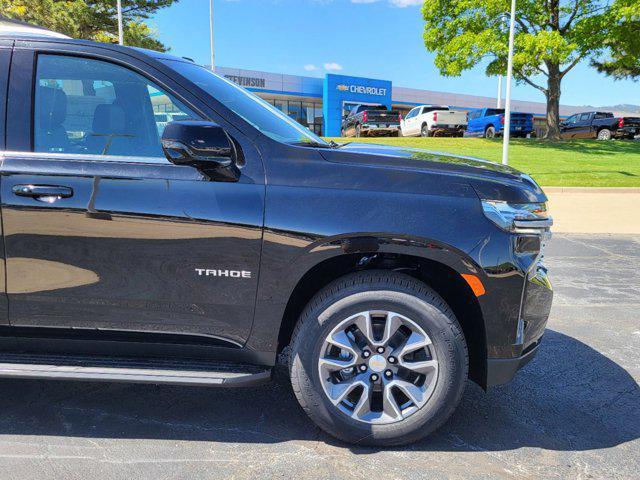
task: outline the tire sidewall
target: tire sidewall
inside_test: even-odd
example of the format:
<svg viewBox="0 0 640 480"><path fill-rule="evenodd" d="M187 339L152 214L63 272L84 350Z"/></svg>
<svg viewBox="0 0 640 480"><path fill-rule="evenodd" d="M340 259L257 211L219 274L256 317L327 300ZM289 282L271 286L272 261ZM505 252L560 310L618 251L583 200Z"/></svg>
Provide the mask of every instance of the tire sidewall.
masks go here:
<svg viewBox="0 0 640 480"><path fill-rule="evenodd" d="M302 395L314 405L313 412L307 411L315 422L326 430L336 433L341 438L354 443L371 444L387 440L395 444L408 443L433 431L447 419L457 404L467 377L466 351L460 345L461 333L457 339L451 324L452 315L442 301L442 308L406 292L384 288L367 291L345 292L338 298L331 296L311 310L309 321L305 325L308 331L302 332L301 338L314 338L315 342L308 342L300 348L294 347L292 360L292 381L296 381L293 374L296 369ZM323 390L318 369L318 359L325 338L336 325L348 317L367 310L383 310L394 311L407 317L422 327L432 340L439 368L437 382L431 397L421 409L400 422L384 425L372 425L352 419L332 405Z"/></svg>
<svg viewBox="0 0 640 480"><path fill-rule="evenodd" d="M600 140L610 140L612 135L610 130L606 129L603 129L599 131L597 137Z"/></svg>

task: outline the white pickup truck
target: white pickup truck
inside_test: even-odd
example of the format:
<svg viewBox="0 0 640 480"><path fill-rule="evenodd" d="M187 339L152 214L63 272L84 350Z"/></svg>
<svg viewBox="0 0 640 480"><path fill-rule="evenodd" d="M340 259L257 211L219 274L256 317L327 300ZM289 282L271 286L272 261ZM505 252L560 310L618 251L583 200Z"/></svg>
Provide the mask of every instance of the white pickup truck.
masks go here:
<svg viewBox="0 0 640 480"><path fill-rule="evenodd" d="M404 118L401 123L401 136L420 136L427 137L445 135L462 137L467 125L467 116L466 111L452 110L447 106L435 105L424 105L413 108Z"/></svg>

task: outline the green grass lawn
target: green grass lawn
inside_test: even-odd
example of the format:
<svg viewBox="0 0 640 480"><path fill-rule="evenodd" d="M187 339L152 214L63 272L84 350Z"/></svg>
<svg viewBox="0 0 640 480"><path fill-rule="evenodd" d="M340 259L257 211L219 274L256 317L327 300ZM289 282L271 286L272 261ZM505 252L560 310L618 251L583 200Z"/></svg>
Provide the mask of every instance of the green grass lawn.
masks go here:
<svg viewBox="0 0 640 480"><path fill-rule="evenodd" d="M540 184L546 186L630 187L640 187L640 141L603 141L589 140L550 142L533 139L513 139L510 148L510 165L529 174ZM500 139L493 140L473 138L366 138L354 139L334 138L335 142L342 143L348 140L419 148L477 157L497 162L501 162L502 152L502 143Z"/></svg>

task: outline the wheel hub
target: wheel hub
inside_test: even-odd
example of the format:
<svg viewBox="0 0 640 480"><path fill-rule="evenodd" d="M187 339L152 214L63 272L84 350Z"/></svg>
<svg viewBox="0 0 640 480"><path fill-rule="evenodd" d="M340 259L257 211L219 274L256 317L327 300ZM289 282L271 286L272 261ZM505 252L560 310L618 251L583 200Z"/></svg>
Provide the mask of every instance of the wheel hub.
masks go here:
<svg viewBox="0 0 640 480"><path fill-rule="evenodd" d="M379 373L385 370L387 366L387 359L382 355L378 354L370 357L369 362L369 366L370 370L376 373Z"/></svg>

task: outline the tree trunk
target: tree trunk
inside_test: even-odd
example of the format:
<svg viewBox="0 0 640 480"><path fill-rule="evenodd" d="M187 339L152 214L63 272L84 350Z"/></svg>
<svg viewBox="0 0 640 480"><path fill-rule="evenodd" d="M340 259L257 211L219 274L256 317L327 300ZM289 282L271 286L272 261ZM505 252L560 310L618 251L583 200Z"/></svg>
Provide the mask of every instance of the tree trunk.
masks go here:
<svg viewBox="0 0 640 480"><path fill-rule="evenodd" d="M548 77L548 87L546 92L547 108L547 133L545 138L551 140L560 140L560 130L559 125L560 119L559 106L560 108L561 81L562 77L560 71L560 64L547 64L549 74Z"/></svg>

